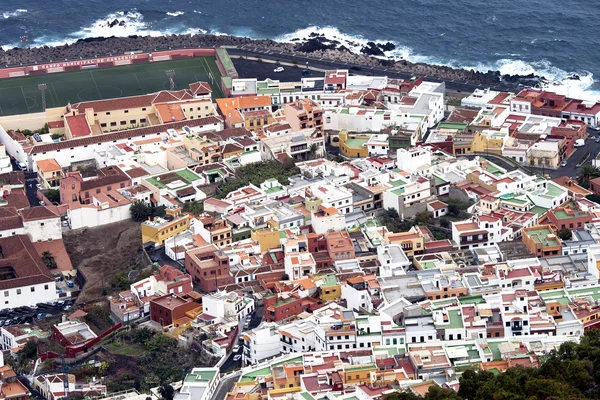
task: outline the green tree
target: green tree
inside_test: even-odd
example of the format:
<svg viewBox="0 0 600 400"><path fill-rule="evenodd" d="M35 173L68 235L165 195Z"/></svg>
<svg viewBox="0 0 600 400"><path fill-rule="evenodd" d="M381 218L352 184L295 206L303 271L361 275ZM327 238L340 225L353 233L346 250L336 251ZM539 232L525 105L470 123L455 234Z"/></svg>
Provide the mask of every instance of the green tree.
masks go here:
<svg viewBox="0 0 600 400"><path fill-rule="evenodd" d="M590 165L584 165L581 169L578 175L578 181L579 185L585 188L589 188L591 180L595 178L600 177L600 168Z"/></svg>
<svg viewBox="0 0 600 400"><path fill-rule="evenodd" d="M19 354L28 359L33 359L37 358L37 345L35 341L33 340L29 340L25 345L21 351L20 350Z"/></svg>
<svg viewBox="0 0 600 400"><path fill-rule="evenodd" d="M447 218L441 218L440 221L440 226L444 228L450 228L451 223L450 222Z"/></svg>
<svg viewBox="0 0 600 400"><path fill-rule="evenodd" d="M568 229L567 228L563 228L558 231L557 234L562 240L571 240L572 236L572 232Z"/></svg>
<svg viewBox="0 0 600 400"><path fill-rule="evenodd" d="M600 204L600 195L596 194L591 194L586 196L587 199L596 203Z"/></svg>
<svg viewBox="0 0 600 400"><path fill-rule="evenodd" d="M158 388L158 392L161 396L162 400L173 400L175 392L174 388L169 384L164 384Z"/></svg>
<svg viewBox="0 0 600 400"><path fill-rule="evenodd" d="M57 264L53 256L50 251L44 251L41 258L43 263L45 264L47 268L52 270L58 268Z"/></svg>
<svg viewBox="0 0 600 400"><path fill-rule="evenodd" d="M166 216L166 207L164 206L158 206L156 207L152 207L150 208L152 217L158 217L162 218Z"/></svg>
<svg viewBox="0 0 600 400"><path fill-rule="evenodd" d="M142 202L134 202L130 207L131 218L135 221L140 222L146 221L152 214L152 209Z"/></svg>
<svg viewBox="0 0 600 400"><path fill-rule="evenodd" d="M458 217L460 214L460 209L458 205L454 204L449 204L448 207L448 214L454 217Z"/></svg>
<svg viewBox="0 0 600 400"><path fill-rule="evenodd" d="M416 214L415 219L415 224L420 225L425 225L430 223L431 215L429 212L425 211Z"/></svg>
<svg viewBox="0 0 600 400"><path fill-rule="evenodd" d="M44 192L44 193L48 200L52 203L60 203L60 193L58 189L49 189Z"/></svg>
<svg viewBox="0 0 600 400"><path fill-rule="evenodd" d="M183 207L183 211L186 212L196 215L200 214L204 212L204 203L202 202L198 202L194 201L192 202L188 202L184 203Z"/></svg>

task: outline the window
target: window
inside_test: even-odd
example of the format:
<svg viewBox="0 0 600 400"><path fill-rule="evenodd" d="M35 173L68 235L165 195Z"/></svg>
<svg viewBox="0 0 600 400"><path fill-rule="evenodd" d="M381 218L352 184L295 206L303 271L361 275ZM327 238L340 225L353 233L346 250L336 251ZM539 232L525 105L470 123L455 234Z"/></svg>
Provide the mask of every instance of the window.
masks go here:
<svg viewBox="0 0 600 400"><path fill-rule="evenodd" d="M4 297L8 297L9 295L9 291L4 291Z"/></svg>
<svg viewBox="0 0 600 400"><path fill-rule="evenodd" d="M110 112L106 112L106 115L110 115Z"/></svg>
<svg viewBox="0 0 600 400"><path fill-rule="evenodd" d="M21 289L17 289L17 295L20 295L21 293Z"/></svg>
<svg viewBox="0 0 600 400"><path fill-rule="evenodd" d="M112 127L116 126L118 124L115 122L111 122L110 125Z"/></svg>
<svg viewBox="0 0 600 400"><path fill-rule="evenodd" d="M128 110L124 110L124 113L128 113L129 111Z"/></svg>
<svg viewBox="0 0 600 400"><path fill-rule="evenodd" d="M35 287L31 286L33 287L30 288L31 292L35 292Z"/></svg>
<svg viewBox="0 0 600 400"><path fill-rule="evenodd" d="M49 285L47 283L45 286L44 284L44 289L47 290L49 289Z"/></svg>

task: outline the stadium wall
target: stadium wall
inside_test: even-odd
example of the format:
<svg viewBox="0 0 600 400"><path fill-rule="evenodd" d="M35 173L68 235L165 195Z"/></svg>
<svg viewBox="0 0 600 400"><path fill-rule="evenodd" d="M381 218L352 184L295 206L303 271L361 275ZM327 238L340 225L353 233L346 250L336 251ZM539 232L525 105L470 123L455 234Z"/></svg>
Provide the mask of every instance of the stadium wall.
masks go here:
<svg viewBox="0 0 600 400"><path fill-rule="evenodd" d="M228 65L226 60L220 60L224 57L223 52L212 49L193 48L195 49L182 49L162 51L158 51L151 53L129 53L116 56L102 57L90 59L81 59L61 61L0 69L0 79L61 72L70 72L84 69L107 68L114 66L137 64L148 62L170 61L184 58L203 57L215 57L217 65L221 74L226 74L232 69L223 67L223 65ZM225 55L229 58L225 50Z"/></svg>

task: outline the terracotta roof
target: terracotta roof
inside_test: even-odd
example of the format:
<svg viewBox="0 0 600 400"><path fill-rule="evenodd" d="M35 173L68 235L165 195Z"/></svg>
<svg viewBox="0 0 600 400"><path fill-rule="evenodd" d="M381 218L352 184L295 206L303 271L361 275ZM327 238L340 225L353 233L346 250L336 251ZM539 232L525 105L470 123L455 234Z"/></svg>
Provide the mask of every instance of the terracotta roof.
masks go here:
<svg viewBox="0 0 600 400"><path fill-rule="evenodd" d="M236 137L250 136L252 134L245 128L229 128L221 131L215 132L209 132L205 134L208 139L215 141L226 141L231 138Z"/></svg>
<svg viewBox="0 0 600 400"><path fill-rule="evenodd" d="M222 152L224 154L226 154L238 152L242 152L243 150L242 146L235 143L228 143L223 147Z"/></svg>
<svg viewBox="0 0 600 400"><path fill-rule="evenodd" d="M24 221L31 221L45 219L56 218L60 218L60 213L57 207L53 205L46 206L39 206L28 208L30 209L21 210L20 214Z"/></svg>
<svg viewBox="0 0 600 400"><path fill-rule="evenodd" d="M12 172L8 172L0 174L0 185L24 185L25 182L24 173L23 171L10 171Z"/></svg>
<svg viewBox="0 0 600 400"><path fill-rule="evenodd" d="M84 113L85 109L92 108L96 112L102 112L127 109L148 107L155 103L178 101L193 98L189 90L171 91L164 90L156 93L145 95L117 98L103 100L84 102L73 104L72 108Z"/></svg>
<svg viewBox="0 0 600 400"><path fill-rule="evenodd" d="M70 115L65 117L66 122L69 128L70 133L74 137L83 137L91 135L91 130L86 118L85 114L81 114L77 115Z"/></svg>
<svg viewBox="0 0 600 400"><path fill-rule="evenodd" d="M271 96L239 96L241 97L230 98L226 98L216 99L217 104L220 111L224 114L231 110L236 109L244 109L258 107L264 107L271 106Z"/></svg>
<svg viewBox="0 0 600 400"><path fill-rule="evenodd" d="M434 209L435 210L440 210L448 206L447 205L447 204L437 200L428 204L428 206Z"/></svg>
<svg viewBox="0 0 600 400"><path fill-rule="evenodd" d="M22 228L23 224L21 219L16 208L9 206L0 207L0 230L6 230Z"/></svg>
<svg viewBox="0 0 600 400"><path fill-rule="evenodd" d="M207 82L196 82L189 85L191 93L196 96L201 95L207 95L212 93L212 90L210 86Z"/></svg>
<svg viewBox="0 0 600 400"><path fill-rule="evenodd" d="M12 276L0 281L0 290L3 290L46 283L54 282L53 276L49 270L41 260L27 235L16 235L10 237L0 238L0 247L4 256L0 261L0 269L11 272Z"/></svg>
<svg viewBox="0 0 600 400"><path fill-rule="evenodd" d="M158 125L109 133L101 135L72 139L59 142L35 145L28 150L28 154L36 154L50 151L54 151L82 146L85 146L127 139L130 138L162 133L170 129L181 130L184 126L195 127L222 123L222 118L212 116L210 117L202 118Z"/></svg>
<svg viewBox="0 0 600 400"><path fill-rule="evenodd" d="M8 206L13 206L19 210L24 209L30 207L30 203L27 197L24 192L25 191L19 190L12 190L10 194L4 195L4 200L8 202Z"/></svg>
<svg viewBox="0 0 600 400"><path fill-rule="evenodd" d="M149 175L148 171L141 167L136 167L130 169L126 171L124 171L129 177L133 179L134 178L143 177Z"/></svg>
<svg viewBox="0 0 600 400"><path fill-rule="evenodd" d="M43 172L50 172L62 170L62 169L59 163L53 158L49 158L49 159L40 160L36 161L39 170Z"/></svg>

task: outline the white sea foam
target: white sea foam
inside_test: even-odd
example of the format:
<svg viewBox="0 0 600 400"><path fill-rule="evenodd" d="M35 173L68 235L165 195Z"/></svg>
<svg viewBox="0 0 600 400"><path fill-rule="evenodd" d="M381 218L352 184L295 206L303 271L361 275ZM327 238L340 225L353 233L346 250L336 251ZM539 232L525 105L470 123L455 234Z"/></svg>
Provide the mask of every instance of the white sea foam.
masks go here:
<svg viewBox="0 0 600 400"><path fill-rule="evenodd" d="M329 26L322 27L314 26L309 27L276 37L275 41L290 42L294 39L306 40L311 38L311 33L319 33L329 40L335 40L357 55L363 47L370 41L381 43L392 42L397 48L385 53L386 57L396 59L404 59L411 62L419 62L437 65L450 66L456 68L472 69L483 72L498 70L503 75L524 75L533 74L546 78L547 82L543 86L548 89L571 97L592 100L600 100L600 91L590 89L594 83L593 74L587 71L566 71L556 67L546 60L535 62L528 62L512 58L502 58L492 63L480 63L473 65L462 63L455 60L443 60L436 57L426 56L414 53L413 49L391 40L371 40L359 35L354 36L340 32L337 28ZM496 54L501 57L520 57L519 53ZM580 79L567 79L576 75Z"/></svg>
<svg viewBox="0 0 600 400"><path fill-rule="evenodd" d="M3 12L2 15L3 19L8 19L12 17L17 17L22 14L27 13L27 9L17 9L17 10L10 12Z"/></svg>
<svg viewBox="0 0 600 400"><path fill-rule="evenodd" d="M185 12L181 11L177 11L173 12L168 12L166 13L168 16L177 17L175 16L180 16L185 14Z"/></svg>

